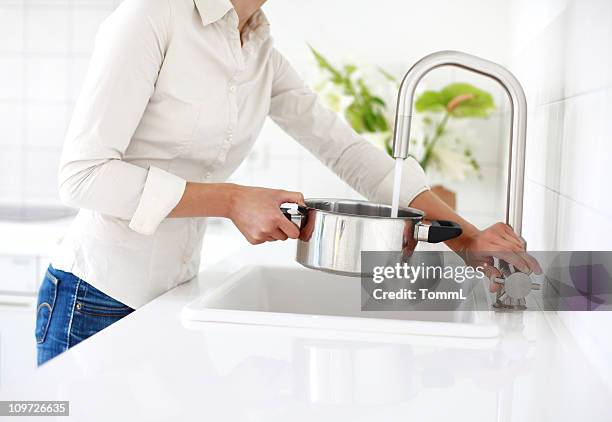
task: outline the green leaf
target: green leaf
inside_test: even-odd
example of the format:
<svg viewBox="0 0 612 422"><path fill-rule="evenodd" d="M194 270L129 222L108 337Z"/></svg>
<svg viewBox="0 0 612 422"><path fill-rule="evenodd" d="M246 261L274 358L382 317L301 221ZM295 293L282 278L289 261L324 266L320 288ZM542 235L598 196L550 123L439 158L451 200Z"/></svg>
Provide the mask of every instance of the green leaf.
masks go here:
<svg viewBox="0 0 612 422"><path fill-rule="evenodd" d="M379 132L380 131L386 131L390 128L388 128L388 124L383 114L379 113L378 113L374 116L376 116L376 126Z"/></svg>
<svg viewBox="0 0 612 422"><path fill-rule="evenodd" d="M454 117L460 118L469 117L488 117L495 108L495 104L492 96L487 92L467 83L453 83L446 86L440 91L427 91L420 95L415 104L415 108L417 112L444 112L448 110L450 104L454 101L457 102L449 113ZM462 96L467 98L461 99Z"/></svg>
<svg viewBox="0 0 612 422"><path fill-rule="evenodd" d="M372 102L384 107L386 106L386 103L384 101L384 100L377 96L372 96L370 99Z"/></svg>
<svg viewBox="0 0 612 422"><path fill-rule="evenodd" d="M367 132L376 132L376 128L377 122L376 117L370 108L364 106L363 111L363 120L365 128Z"/></svg>
<svg viewBox="0 0 612 422"><path fill-rule="evenodd" d="M375 94L375 90L362 78L355 76L358 69L356 65L349 63L345 64L340 67L335 67L319 52L309 45L311 51L319 68L327 76L327 80L340 88L343 96L350 98L351 102L349 106L344 109L344 116L351 127L358 133L376 133L389 131L389 124L385 117L387 105L381 97ZM340 107L340 98L335 95L328 95L325 100L334 108ZM385 74L390 79L395 79L389 74Z"/></svg>
<svg viewBox="0 0 612 422"><path fill-rule="evenodd" d="M391 156L393 155L392 144L392 136L389 136L385 141L385 148L388 155Z"/></svg>
<svg viewBox="0 0 612 422"><path fill-rule="evenodd" d="M355 101L349 105L345 111L345 117L353 129L358 133L362 133L365 131L365 127L363 119L363 115L359 105Z"/></svg>
<svg viewBox="0 0 612 422"><path fill-rule="evenodd" d="M469 163L472 167L476 173L480 175L480 166L477 161L473 158L472 157L469 161Z"/></svg>
<svg viewBox="0 0 612 422"><path fill-rule="evenodd" d="M331 81L335 84L342 84L344 80L340 71L330 64L328 60L321 54L311 46L308 44L309 47L318 65L322 70L326 70L330 73L332 77Z"/></svg>
<svg viewBox="0 0 612 422"><path fill-rule="evenodd" d="M346 76L349 77L357 70L357 67L355 65L351 64L347 64L343 66Z"/></svg>
<svg viewBox="0 0 612 422"><path fill-rule="evenodd" d="M345 95L356 97L355 89L352 82L350 78L344 78L342 81L343 90Z"/></svg>
<svg viewBox="0 0 612 422"><path fill-rule="evenodd" d="M392 82L397 82L397 78L393 75L384 69L379 67L378 69L381 74L387 79Z"/></svg>
<svg viewBox="0 0 612 422"><path fill-rule="evenodd" d="M492 96L487 92L467 83L453 83L443 88L440 93L446 108L454 100L459 97L467 95L472 97L461 102L449 113L454 117L462 118L465 117L488 117L495 109L495 104Z"/></svg>
<svg viewBox="0 0 612 422"><path fill-rule="evenodd" d="M434 91L426 91L417 98L415 104L415 108L417 112L444 112L446 109L446 102L441 93Z"/></svg>
<svg viewBox="0 0 612 422"><path fill-rule="evenodd" d="M364 100L369 101L371 97L371 93L370 93L369 89L362 78L361 78L357 80L357 84L360 90L360 94L364 97Z"/></svg>

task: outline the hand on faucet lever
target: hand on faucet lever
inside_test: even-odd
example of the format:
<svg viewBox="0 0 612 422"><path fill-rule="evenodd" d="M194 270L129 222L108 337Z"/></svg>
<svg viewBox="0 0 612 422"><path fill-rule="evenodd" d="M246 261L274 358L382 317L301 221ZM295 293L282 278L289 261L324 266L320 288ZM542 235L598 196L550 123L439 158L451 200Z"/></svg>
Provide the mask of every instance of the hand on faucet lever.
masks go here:
<svg viewBox="0 0 612 422"><path fill-rule="evenodd" d="M502 223L497 223L484 230L478 231L469 238L465 240L463 250L463 257L466 263L474 267L481 266L484 268L484 272L492 282L490 286L491 292L496 292L502 285L495 281L504 277L494 265L494 258L502 259L512 265L518 270L527 274L533 273L542 274L542 270L537 260L526 252L524 240L514 232L509 225Z"/></svg>

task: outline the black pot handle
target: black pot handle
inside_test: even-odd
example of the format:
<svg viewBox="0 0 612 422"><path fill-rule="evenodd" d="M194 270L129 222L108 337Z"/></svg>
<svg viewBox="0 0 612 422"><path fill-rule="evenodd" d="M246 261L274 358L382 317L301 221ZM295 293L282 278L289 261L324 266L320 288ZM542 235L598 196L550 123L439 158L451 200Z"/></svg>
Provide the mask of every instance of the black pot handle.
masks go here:
<svg viewBox="0 0 612 422"><path fill-rule="evenodd" d="M460 225L452 221L440 220L431 220L430 224L420 222L416 224L414 236L417 241L424 241L430 243L437 243L455 238L462 234L462 229Z"/></svg>
<svg viewBox="0 0 612 422"><path fill-rule="evenodd" d="M298 204L297 208L281 207L279 208L283 214L287 219L295 224L299 227L301 227L302 220L306 217L308 212L308 208Z"/></svg>

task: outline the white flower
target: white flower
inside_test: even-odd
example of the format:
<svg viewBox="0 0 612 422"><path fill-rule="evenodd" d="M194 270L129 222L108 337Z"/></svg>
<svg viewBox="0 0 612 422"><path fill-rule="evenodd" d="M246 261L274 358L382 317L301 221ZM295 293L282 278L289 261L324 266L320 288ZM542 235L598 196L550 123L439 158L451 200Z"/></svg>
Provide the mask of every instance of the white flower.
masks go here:
<svg viewBox="0 0 612 422"><path fill-rule="evenodd" d="M449 148L447 144L443 143L438 143L435 148L433 158L433 162L437 170L443 175L451 180L456 180L461 181L465 180L466 176L471 173L473 169L463 153L453 148Z"/></svg>

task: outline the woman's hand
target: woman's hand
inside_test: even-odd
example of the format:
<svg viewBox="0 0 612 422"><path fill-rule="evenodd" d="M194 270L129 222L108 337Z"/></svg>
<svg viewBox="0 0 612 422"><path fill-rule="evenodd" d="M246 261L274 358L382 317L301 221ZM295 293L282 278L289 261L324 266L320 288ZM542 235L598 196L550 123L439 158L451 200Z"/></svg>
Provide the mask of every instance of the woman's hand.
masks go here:
<svg viewBox="0 0 612 422"><path fill-rule="evenodd" d="M167 217L222 217L230 219L250 243L257 244L267 241L282 240L289 238L298 238L300 233L298 227L286 218L280 210L280 205L285 202L292 203L304 204L304 199L302 193L280 190L245 186L228 183L206 183L188 182L180 201Z"/></svg>
<svg viewBox="0 0 612 422"><path fill-rule="evenodd" d="M259 244L267 241L284 240L289 238L296 239L300 234L297 226L286 218L280 210L280 204L285 203L291 203L304 204L304 198L301 193L289 191L236 185L232 185L233 191L231 195L230 204L227 217L232 221L248 241L252 244Z"/></svg>
<svg viewBox="0 0 612 422"><path fill-rule="evenodd" d="M467 264L474 267L482 266L486 275L492 280L491 291L496 292L501 285L495 282L495 278L501 278L501 273L494 267L493 256L501 259L513 265L520 271L527 273L534 272L541 275L542 270L535 259L526 253L524 241L507 224L497 223L484 230L480 230L459 215L434 194L430 191L425 191L417 196L409 206L425 211L427 218L454 221L460 224L464 233L459 237L445 242L449 247L461 256Z"/></svg>
<svg viewBox="0 0 612 422"><path fill-rule="evenodd" d="M532 272L538 274L542 273L541 267L535 258L526 253L524 241L513 231L511 227L503 223L497 223L484 230L478 231L463 240L460 253L467 264L475 267L480 266L484 268L484 272L492 281L490 288L491 292L495 292L499 289L500 285L494 279L502 276L498 269L493 266L493 257L501 259L511 264L520 271L528 274Z"/></svg>

